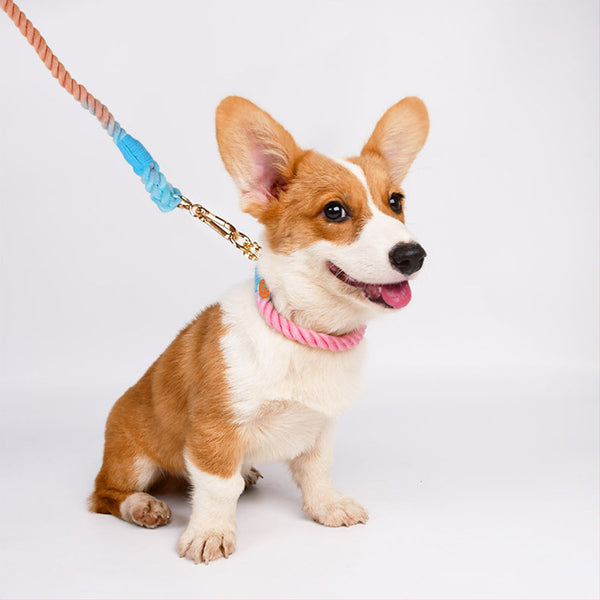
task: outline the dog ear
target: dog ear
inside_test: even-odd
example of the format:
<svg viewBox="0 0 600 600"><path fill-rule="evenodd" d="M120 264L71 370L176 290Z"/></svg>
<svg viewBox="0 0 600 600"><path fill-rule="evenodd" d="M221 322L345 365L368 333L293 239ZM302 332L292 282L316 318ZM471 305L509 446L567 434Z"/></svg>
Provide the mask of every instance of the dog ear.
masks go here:
<svg viewBox="0 0 600 600"><path fill-rule="evenodd" d="M259 219L271 201L277 198L286 187L293 174L294 165L301 151L290 134L268 114L246 99L232 96L224 99L219 105L216 112L216 132L219 149L224 165L241 192L240 204L241 209Z"/></svg>
<svg viewBox="0 0 600 600"><path fill-rule="evenodd" d="M376 126L370 138L363 148L361 154L375 154L383 158L391 175L394 184L400 185L416 156L425 143L429 129L429 119L427 110L424 103L417 97L407 97L388 109Z"/></svg>

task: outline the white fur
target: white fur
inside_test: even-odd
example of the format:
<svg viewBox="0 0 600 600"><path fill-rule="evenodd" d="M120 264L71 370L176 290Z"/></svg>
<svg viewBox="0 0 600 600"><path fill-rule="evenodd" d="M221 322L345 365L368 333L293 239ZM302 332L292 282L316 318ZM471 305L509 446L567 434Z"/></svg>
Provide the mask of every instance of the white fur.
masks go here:
<svg viewBox="0 0 600 600"><path fill-rule="evenodd" d="M290 254L278 254L271 251L264 240L261 253L257 266L260 273L265 279L272 293L273 303L278 312L298 325L320 332L339 335L347 333L363 325L369 320L384 313L384 309L364 299L360 291L351 289L332 275L326 264L339 249L337 245L330 242L320 241Z"/></svg>
<svg viewBox="0 0 600 600"><path fill-rule="evenodd" d="M248 282L230 290L220 303L227 332L220 342L227 366L227 377L237 422L244 424L249 431L257 427L256 435L261 437L260 423L267 420L276 435L283 434L281 439L301 451L305 449L310 437L299 425L305 422L311 430L320 431L327 417L339 416L353 401L360 391L360 368L364 352L363 343L350 350L338 353L314 349L289 340L268 326L258 311L252 283ZM275 460L294 458L294 453L288 450ZM267 454L275 453L271 449Z"/></svg>
<svg viewBox="0 0 600 600"><path fill-rule="evenodd" d="M134 462L134 468L137 480L136 490L137 489L141 491L148 489L156 479L160 471L156 464L152 462L149 458L142 456L137 456Z"/></svg>
<svg viewBox="0 0 600 600"><path fill-rule="evenodd" d="M304 503L303 508L313 519L323 524L330 526L350 525L366 521L368 517L367 511L352 499L339 493L335 488L329 475L333 459L333 440L334 420L330 419L322 430L312 448L294 459L290 463L290 468L295 481L301 489Z"/></svg>
<svg viewBox="0 0 600 600"><path fill-rule="evenodd" d="M204 472L194 465L193 461L186 455L185 459L186 467L192 487L193 511L190 520L190 524L196 527L206 522L222 522L235 525L235 508L237 500L244 488L244 482L242 476L238 473L230 478L224 478Z"/></svg>
<svg viewBox="0 0 600 600"><path fill-rule="evenodd" d="M372 216L363 228L357 240L349 245L341 246L328 243L326 251L331 261L352 277L362 282L377 284L395 283L408 279L392 267L389 258L389 252L396 244L416 242L416 238L407 228L404 223L380 210L374 202L367 183L365 175L361 167L348 161L338 160L336 162L351 172L361 183L366 193L368 203Z"/></svg>
<svg viewBox="0 0 600 600"><path fill-rule="evenodd" d="M237 501L244 488L244 479L240 473L236 473L233 477L223 478L205 472L196 467L187 455L185 456L186 466L192 487L192 514L186 530L179 539L178 546L180 556L185 556L197 562L208 562L222 556L226 557L235 550L235 513Z"/></svg>

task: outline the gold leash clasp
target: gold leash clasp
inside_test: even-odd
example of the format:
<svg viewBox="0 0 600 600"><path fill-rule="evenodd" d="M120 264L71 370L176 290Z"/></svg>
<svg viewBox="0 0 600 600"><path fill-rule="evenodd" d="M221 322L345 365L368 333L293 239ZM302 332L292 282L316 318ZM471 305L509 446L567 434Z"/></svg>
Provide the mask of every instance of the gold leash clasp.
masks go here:
<svg viewBox="0 0 600 600"><path fill-rule="evenodd" d="M213 214L201 205L192 203L189 199L184 196L179 194L180 202L178 207L187 210L191 216L195 217L208 225L221 236L228 240L246 256L253 261L257 261L261 248L257 242L251 240L248 236L238 230L230 223L218 216Z"/></svg>

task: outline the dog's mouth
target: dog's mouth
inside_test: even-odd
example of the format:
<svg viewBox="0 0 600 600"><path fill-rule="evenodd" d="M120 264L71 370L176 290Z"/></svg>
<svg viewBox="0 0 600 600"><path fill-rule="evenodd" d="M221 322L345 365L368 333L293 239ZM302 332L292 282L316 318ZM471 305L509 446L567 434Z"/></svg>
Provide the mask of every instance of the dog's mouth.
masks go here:
<svg viewBox="0 0 600 600"><path fill-rule="evenodd" d="M360 289L363 295L367 300L385 307L395 309L404 307L410 302L411 296L411 290L408 281L404 281L392 284L373 284L361 282L349 276L341 269L331 262L327 262L328 269L334 276L343 282L355 288Z"/></svg>

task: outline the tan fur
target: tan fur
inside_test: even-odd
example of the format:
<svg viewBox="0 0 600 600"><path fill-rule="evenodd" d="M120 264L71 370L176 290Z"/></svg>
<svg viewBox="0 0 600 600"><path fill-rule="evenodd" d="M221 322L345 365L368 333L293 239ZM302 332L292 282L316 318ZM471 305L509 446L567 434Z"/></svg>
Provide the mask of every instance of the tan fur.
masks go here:
<svg viewBox="0 0 600 600"><path fill-rule="evenodd" d="M267 113L244 98L231 97L221 101L216 114L217 137L224 164L241 191L241 208L252 215L265 225L267 239L274 252L288 254L319 240L328 240L340 245L349 243L356 239L365 223L371 215L362 186L351 173L333 160L317 152L301 150L289 133ZM387 214L404 222L404 214L393 213L389 205L390 193L401 192L400 184L413 160L426 139L429 125L427 112L420 99L409 97L390 108L380 120L360 156L349 160L363 168L374 203ZM352 219L342 223L331 223L324 218L322 212L327 203L336 200L342 202L351 211Z"/></svg>
<svg viewBox="0 0 600 600"><path fill-rule="evenodd" d="M400 214L393 212L389 204L389 199L392 193L396 192L403 193L401 188L392 181L390 174L382 157L373 153L366 153L366 154L348 159L351 162L360 166L364 173L373 201L378 208L386 214L405 223L404 212L404 201L402 201L403 210Z"/></svg>
<svg viewBox="0 0 600 600"><path fill-rule="evenodd" d="M241 208L255 217L265 225L268 242L274 251L287 254L304 247L318 240L328 240L340 245L354 241L371 214L363 187L351 173L333 160L312 150L304 151L299 148L290 134L269 115L247 100L235 96L222 101L217 110L216 121L219 147L225 166L241 191ZM322 212L326 204L332 201L340 201L350 210L353 218L343 223L331 223L324 218ZM273 169L263 166L270 160L274 160Z"/></svg>
<svg viewBox="0 0 600 600"><path fill-rule="evenodd" d="M227 403L228 393L219 341L225 332L218 304L207 309L182 331L139 381L118 400L108 417L103 465L97 477L95 490L90 499L90 510L122 517L120 509L121 504L131 493L144 491L135 468L136 460L140 458L151 461L160 470L180 474L185 472L184 449L197 467L211 474L228 477L236 471L244 451L244 442L238 427L234 425Z"/></svg>
<svg viewBox="0 0 600 600"><path fill-rule="evenodd" d="M383 159L390 173L392 181L399 186L406 175L410 166L427 139L429 128L429 119L427 110L423 102L417 97L407 97L388 109L378 122L371 136L361 152L362 156L374 155Z"/></svg>
<svg viewBox="0 0 600 600"><path fill-rule="evenodd" d="M296 161L302 153L289 133L267 113L246 99L238 97L228 97L221 102L216 111L216 131L219 148L225 167L241 191L241 209L259 219L270 198L277 198L293 175ZM258 163L263 168L255 168Z"/></svg>
<svg viewBox="0 0 600 600"><path fill-rule="evenodd" d="M363 186L348 170L331 159L314 151L306 151L296 165L294 178L276 202L271 202L264 210L260 219L265 224L267 238L272 249L280 253L289 253L309 245L319 240L327 240L337 244L347 244L357 238L363 226L371 215ZM322 213L324 206L331 201L340 201L351 211L352 219L339 223L333 223L326 220Z"/></svg>

